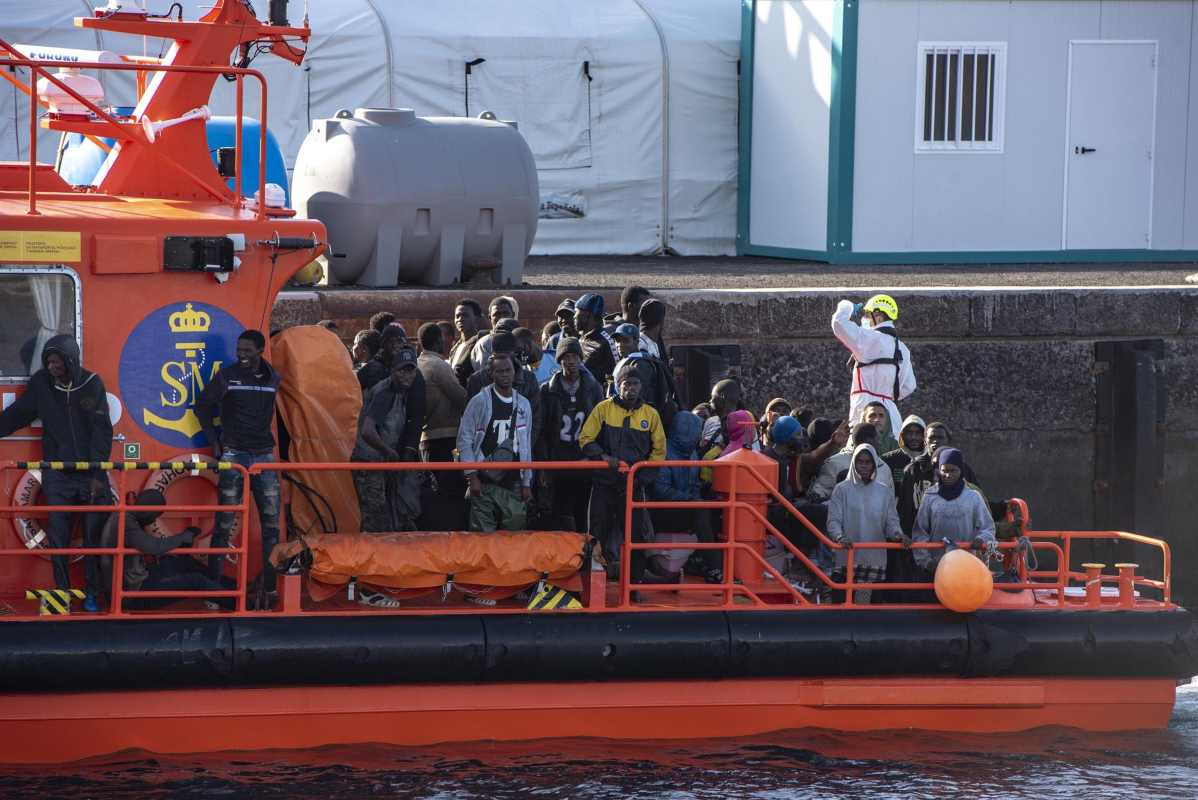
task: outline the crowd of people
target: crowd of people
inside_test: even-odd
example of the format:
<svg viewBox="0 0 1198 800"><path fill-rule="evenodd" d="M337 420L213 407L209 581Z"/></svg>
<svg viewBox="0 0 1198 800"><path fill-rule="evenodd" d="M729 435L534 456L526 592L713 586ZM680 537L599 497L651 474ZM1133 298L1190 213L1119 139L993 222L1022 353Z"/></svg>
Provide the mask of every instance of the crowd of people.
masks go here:
<svg viewBox="0 0 1198 800"><path fill-rule="evenodd" d="M453 321L426 322L412 338L390 312L380 312L353 338L352 353L364 397L354 460L366 462L596 462L593 469L481 469L355 473L364 531L545 529L587 532L599 543L609 574L616 575L622 562L627 484L621 464L670 459L702 462L750 447L777 462L777 495L769 505L769 522L838 583L847 577L848 549L865 542L901 542L903 549L857 548L853 560L856 583L929 581L942 550L910 547L913 542L968 543L977 550L992 547L1004 503L989 504L947 425L912 415L900 420L897 407L916 387L910 352L897 335L898 303L880 294L865 303L841 302L831 320L832 332L849 350L852 381L848 419L825 416L783 397L772 399L759 416L745 406L746 388L736 379L721 380L689 411L678 389L664 338L667 306L643 287L630 286L611 314L597 292L562 300L553 319L538 332L520 326L518 300L505 294L492 299L485 310L475 300L463 299L453 309ZM718 497L710 467L640 468L632 488L636 500L695 501ZM716 584L723 580L721 551L701 548L682 566L669 553L635 549L628 565L632 582L677 582L686 570ZM719 510L679 508L633 511L631 541L650 542L659 534L684 532L711 543L721 526ZM827 603L839 599L795 559L787 567L796 589ZM857 603L919 600L917 593L857 590ZM841 548L828 548L786 506L792 505Z"/></svg>
<svg viewBox="0 0 1198 800"><path fill-rule="evenodd" d="M770 523L808 557L787 564L795 589L829 603L839 599L805 564L812 563L841 583L848 576L848 551L866 542L900 542L904 548L861 548L853 554L853 580L859 584L929 581L942 548L911 548L912 543L962 543L991 552L1005 503L988 503L961 450L953 446L949 426L912 415L900 420L897 407L917 386L909 350L897 335L898 304L881 294L864 303L840 302L831 320L832 332L850 352L850 417L823 416L785 397L773 398L758 416L745 406L746 388L735 378L721 380L691 409L679 393L664 336L667 306L643 287L630 286L610 315L598 292L560 302L554 318L537 333L519 324L519 304L513 296L496 296L485 310L471 298L459 301L450 321L425 323L412 338L391 312L380 312L353 338L351 352L363 398L351 460L356 463L461 462L476 465L460 470L353 470L363 533L421 530L570 530L589 533L602 549L602 562L613 577L621 568L628 483L623 465L659 461L712 461L749 447L777 464L777 483L767 512ZM109 461L112 431L103 381L83 368L72 336L51 338L26 391L0 415L0 438L41 419L44 458L72 463ZM273 424L280 376L264 357L266 340L260 331L246 330L237 339L235 363L224 365L197 400L195 412L218 460L247 467L277 458ZM144 491L126 517L126 542L153 558L124 560L125 588L215 590L227 586L222 554L203 561L171 552L189 546L200 532L191 528L171 537L145 535L166 500L153 489ZM630 491L640 501L697 501L719 497L713 469L690 465L638 469ZM633 511L631 541L652 543L657 535L684 534L710 544L722 527L719 510L683 504L676 507ZM632 582L677 582L686 570L714 584L724 581L722 551L698 548L690 560L678 564L677 551L636 549L627 561ZM252 473L250 483L262 538L263 565L251 604L265 609L276 604L276 575L265 558L279 538L281 509L278 472ZM47 472L44 484L48 504L105 504L102 469ZM102 610L111 581L111 558L86 558L87 610ZM117 534L115 515L87 514L84 546L112 545ZM219 476L219 504L239 505L245 491L240 473L225 469ZM49 545L67 547L73 522L71 511L50 513ZM929 599L914 594L863 589L853 599L858 603ZM210 547L227 547L238 515L218 513ZM51 558L57 587L70 588L67 557ZM582 462L584 468L520 468L534 462ZM807 527L794 508L839 547L830 547ZM379 593L365 592L364 602L384 605L393 601Z"/></svg>

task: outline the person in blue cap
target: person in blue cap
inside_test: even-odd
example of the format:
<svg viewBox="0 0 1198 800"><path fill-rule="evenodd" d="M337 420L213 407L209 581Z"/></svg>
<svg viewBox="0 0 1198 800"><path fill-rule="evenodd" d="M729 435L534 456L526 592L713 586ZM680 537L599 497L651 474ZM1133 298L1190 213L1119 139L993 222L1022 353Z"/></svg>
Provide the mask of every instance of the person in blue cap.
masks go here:
<svg viewBox="0 0 1198 800"><path fill-rule="evenodd" d="M603 329L604 300L601 295L594 293L586 293L575 302L574 318L583 351L584 365L601 385L605 385L611 377L616 363L614 343L609 335Z"/></svg>

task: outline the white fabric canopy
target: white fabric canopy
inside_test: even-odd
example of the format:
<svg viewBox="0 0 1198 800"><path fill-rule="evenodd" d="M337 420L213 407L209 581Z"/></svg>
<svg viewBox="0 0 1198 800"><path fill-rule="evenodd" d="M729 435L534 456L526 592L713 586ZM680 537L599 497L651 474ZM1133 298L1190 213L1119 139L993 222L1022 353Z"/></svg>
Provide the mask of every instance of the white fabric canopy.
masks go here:
<svg viewBox="0 0 1198 800"><path fill-rule="evenodd" d="M314 33L305 67L297 68L265 54L253 64L270 79L269 126L280 142L289 169L312 119L332 116L338 109L365 106L408 106L425 116L475 116L486 110L518 123L537 159L543 207L534 254L650 254L667 248L686 255L730 254L735 249L737 144L737 67L740 25L738 0L436 0L309 0L310 23ZM6 41L143 53L142 39L74 29L71 18L86 12L85 0L0 0L0 34ZM25 99L20 99L19 129L14 132L12 88L0 84L0 160L27 157ZM131 102L133 85L126 75L105 80L111 104ZM212 105L215 114L232 113L233 91L220 81ZM52 156L58 135L44 133L38 142L43 161ZM186 18L196 18L206 3L184 2ZM304 2L291 2L291 23L302 20ZM246 106L249 115L258 106L255 92L248 91ZM151 11L166 11L166 0L150 0ZM159 54L162 42L149 40L145 52Z"/></svg>

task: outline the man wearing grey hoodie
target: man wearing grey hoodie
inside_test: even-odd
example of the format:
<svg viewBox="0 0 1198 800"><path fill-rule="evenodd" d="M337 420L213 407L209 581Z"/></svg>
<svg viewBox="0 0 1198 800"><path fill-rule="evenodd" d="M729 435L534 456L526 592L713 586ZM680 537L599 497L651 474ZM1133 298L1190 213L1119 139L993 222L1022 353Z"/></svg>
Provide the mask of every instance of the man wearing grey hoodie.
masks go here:
<svg viewBox="0 0 1198 800"><path fill-rule="evenodd" d="M836 485L829 501L828 536L843 546L835 551L835 565L832 577L838 583L847 578L848 552L853 550L853 578L856 583L883 583L886 575L886 550L877 548L853 548L856 544L889 541L901 541L903 536L895 504L893 488L877 479L883 464L871 444L858 444L853 451L847 478ZM852 600L858 604L870 604L872 593L871 589L856 589Z"/></svg>
<svg viewBox="0 0 1198 800"><path fill-rule="evenodd" d="M531 437L532 413L529 401L514 389L515 365L510 354L493 355L490 362L491 384L483 387L468 403L462 417L457 438L457 446L462 462L501 462L528 461L532 459ZM470 528L477 531L520 530L526 528L527 504L531 498L531 470L485 470L465 470L469 488Z"/></svg>

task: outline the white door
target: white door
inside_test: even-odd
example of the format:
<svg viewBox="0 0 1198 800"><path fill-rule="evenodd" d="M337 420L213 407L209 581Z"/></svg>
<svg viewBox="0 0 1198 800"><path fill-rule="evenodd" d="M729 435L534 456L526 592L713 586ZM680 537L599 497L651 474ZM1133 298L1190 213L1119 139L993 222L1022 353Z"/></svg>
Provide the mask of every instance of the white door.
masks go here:
<svg viewBox="0 0 1198 800"><path fill-rule="evenodd" d="M1152 162L1155 124L1156 42L1071 42L1067 120L1064 248L1069 249L1112 249L1149 248L1151 241Z"/></svg>

